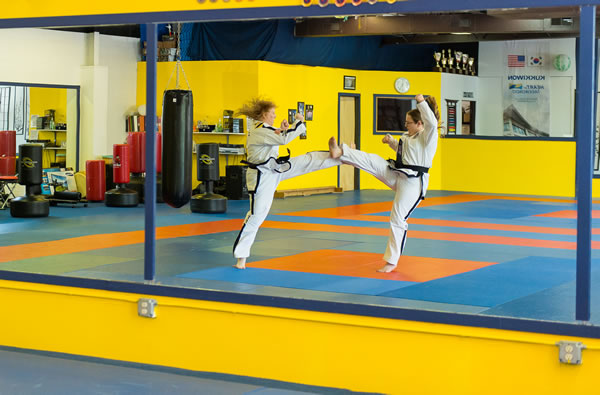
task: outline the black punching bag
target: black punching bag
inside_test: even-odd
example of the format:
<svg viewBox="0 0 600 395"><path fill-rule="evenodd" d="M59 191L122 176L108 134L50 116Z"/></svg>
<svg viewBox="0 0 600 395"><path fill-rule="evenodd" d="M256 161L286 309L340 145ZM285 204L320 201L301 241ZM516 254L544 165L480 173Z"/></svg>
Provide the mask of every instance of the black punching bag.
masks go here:
<svg viewBox="0 0 600 395"><path fill-rule="evenodd" d="M193 102L192 91L184 90L168 90L164 92L163 103L163 139L162 178L162 193L164 202L175 208L183 207L190 200L192 192L192 155L193 133Z"/></svg>
<svg viewBox="0 0 600 395"><path fill-rule="evenodd" d="M12 217L47 217L49 214L49 201L39 194L41 190L40 186L42 183L42 159L43 147L39 144L21 144L19 147L19 184L26 186L26 196L14 198L10 203L10 213Z"/></svg>
<svg viewBox="0 0 600 395"><path fill-rule="evenodd" d="M227 206L227 199L221 195L213 193L213 182L220 180L219 163L219 145L215 143L196 144L197 164L197 179L204 182L206 186L206 193L192 196L190 206L191 211L195 213L225 213Z"/></svg>

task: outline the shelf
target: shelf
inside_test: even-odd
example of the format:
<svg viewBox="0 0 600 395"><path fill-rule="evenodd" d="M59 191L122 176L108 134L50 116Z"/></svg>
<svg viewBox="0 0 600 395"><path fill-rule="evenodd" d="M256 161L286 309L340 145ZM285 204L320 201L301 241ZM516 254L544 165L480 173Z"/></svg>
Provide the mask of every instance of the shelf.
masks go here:
<svg viewBox="0 0 600 395"><path fill-rule="evenodd" d="M234 136L246 136L246 134L244 133L232 133L214 132L193 132L194 135L215 135Z"/></svg>
<svg viewBox="0 0 600 395"><path fill-rule="evenodd" d="M49 129L34 129L37 130L39 132L62 132L66 133L68 131L66 130Z"/></svg>

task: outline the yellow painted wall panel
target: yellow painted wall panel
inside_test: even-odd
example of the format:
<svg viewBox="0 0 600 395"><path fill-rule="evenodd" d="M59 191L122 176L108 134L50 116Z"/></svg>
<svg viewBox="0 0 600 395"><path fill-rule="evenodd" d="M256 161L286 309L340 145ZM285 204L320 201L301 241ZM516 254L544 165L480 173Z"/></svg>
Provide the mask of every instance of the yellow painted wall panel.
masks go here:
<svg viewBox="0 0 600 395"><path fill-rule="evenodd" d="M259 91L270 95L279 104L278 118L285 116L288 109L295 109L299 100L314 106L314 120L307 122L307 140L298 139L288 145L294 156L310 151L327 149L327 141L329 137L338 135L338 94L343 93L360 95L360 149L386 158L395 156L388 146L381 143L383 135L373 135L373 95L399 95L394 89L394 80L402 75L411 81L411 89L406 95L413 96L419 93L434 95L439 99L440 87L440 73L422 73L351 70L333 68L286 65L266 62L260 62L260 82ZM328 169L280 183L280 189L289 189L333 185L337 185L337 169ZM361 189L386 189L387 187L370 175L361 172L360 179ZM437 189L440 184L439 173L434 169L439 166L437 154L431 174L431 188ZM356 76L356 90L343 90L343 75Z"/></svg>
<svg viewBox="0 0 600 395"><path fill-rule="evenodd" d="M237 110L246 100L258 95L271 99L277 104L277 123L287 117L287 110L296 108L299 101L314 105L314 121L308 121L307 140L297 139L288 145L294 157L315 150L326 150L329 137L338 135L338 94L343 93L359 94L361 103L360 124L360 149L377 154L386 159L395 155L381 140L382 136L373 134L373 95L395 95L394 82L399 75L410 79L412 89L406 94L412 96L418 93L434 95L439 104L441 73L419 73L351 70L297 65L287 65L261 61L204 61L200 62L181 62L194 95L194 122L201 120L210 124L217 123L224 109ZM490 193L573 197L575 186L575 142L565 141L496 140L440 138L432 169L429 189ZM337 185L337 168L331 168L282 182L279 189L289 189ZM157 66L157 110L161 112L163 90L175 88L175 63L159 62ZM138 63L137 105L145 103L145 62ZM361 189L387 189L384 185L369 174L360 172ZM212 142L227 143L227 136L209 135L195 135L194 143ZM225 164L238 164L242 157L220 156L221 176L225 175ZM343 75L356 75L356 90L343 90ZM230 136L230 144L245 144L245 136ZM594 179L594 197L600 196L600 182ZM185 78L180 74L180 88L187 89ZM193 185L197 183L194 162ZM280 148L280 155L286 154L285 148Z"/></svg>
<svg viewBox="0 0 600 395"><path fill-rule="evenodd" d="M258 91L257 73L258 63L253 61L213 61L211 62L182 62L183 71L179 70L179 89L188 89L188 82L192 91L194 107L193 116L195 125L199 119L207 124L217 124L225 109L234 110L239 109L247 98L257 95ZM164 91L168 89L176 89L177 74L175 62L157 62L157 115L162 116L162 102ZM146 102L146 63L141 61L138 65L137 90L137 106ZM214 142L223 144L227 143L227 136L219 135L194 135L194 144ZM226 156L220 156L219 161L221 176L225 176L225 165L238 164L242 157ZM229 144L240 144L245 145L245 136L229 136ZM196 176L196 157L195 154L192 174L193 186L197 185Z"/></svg>
<svg viewBox="0 0 600 395"><path fill-rule="evenodd" d="M447 138L440 141L443 147L442 174L442 190L493 193L499 193L529 195L574 197L575 184L575 142L553 141L486 140L476 139L459 139Z"/></svg>
<svg viewBox="0 0 600 395"><path fill-rule="evenodd" d="M8 2L4 4L0 19L85 15L159 12L209 10L257 8L266 7L298 7L302 5L302 0L241 0L236 1L220 0L201 1L197 0L177 0L166 2L162 0L130 0L126 2L115 0L94 1L64 0L50 2L42 0L20 0L16 2ZM334 5L334 0L329 0L331 12L340 11ZM352 12L352 5L346 4L345 8ZM313 0L313 7L318 7L317 0ZM377 0L383 3L387 0Z"/></svg>
<svg viewBox="0 0 600 395"><path fill-rule="evenodd" d="M203 61L199 62L181 62L194 96L194 121L202 120L210 124L216 124L224 109L238 110L244 102L257 95L274 101L277 106L277 124L287 117L287 109L296 109L299 101L314 105L314 120L307 122L307 140L297 139L287 146L294 156L317 150L326 150L329 137L338 135L338 93L359 94L361 103L361 149L381 155L385 158L395 156L388 146L381 143L382 135L373 135L373 94L397 95L394 89L394 80L401 75L411 79L411 91L406 94L413 96L418 93L431 94L439 98L440 73L407 73L353 70L297 65L289 65L260 61ZM337 167L335 167L281 182L279 190L326 186L337 186ZM168 85L171 90L175 87L175 63L159 62L157 66L157 108L160 114L162 106L162 93ZM145 102L145 62L138 63L137 97L138 105ZM366 189L386 189L383 184L366 173L361 173L361 188ZM440 179L438 153L431 173L430 188L439 189ZM343 75L353 75L357 77L356 90L343 90ZM195 135L195 142L226 142L226 136L215 136ZM235 144L245 144L245 139L232 135L229 142ZM225 157L220 156L221 176L225 175ZM228 156L228 164L237 164L241 158ZM187 89L184 78L180 75L180 87ZM286 149L282 147L279 154L286 155Z"/></svg>
<svg viewBox="0 0 600 395"><path fill-rule="evenodd" d="M160 0L132 0L125 2L117 0L108 0L92 2L84 2L77 0L64 0L51 2L40 0L21 0L17 3L8 3L3 6L3 11L0 19L9 18L23 18L57 16L136 13L149 12L183 11L250 8L284 6L297 6L301 4L299 0L245 0L240 2L234 1L227 2L220 0L216 2L208 1L201 2L197 0L178 0L167 2Z"/></svg>
<svg viewBox="0 0 600 395"><path fill-rule="evenodd" d="M600 340L456 326L387 319L161 297L152 297L158 301L156 319L137 317L137 299L143 295L6 281L0 281L0 299L12 302L4 304L3 316L8 318L0 327L0 345L5 346L57 352L200 371L240 375L313 385L392 394L502 394L595 393L597 371L600 366ZM581 341L586 345L581 366L560 365L556 343L560 340Z"/></svg>
<svg viewBox="0 0 600 395"><path fill-rule="evenodd" d="M30 115L45 116L45 111L51 109L55 110L55 123L66 123L67 110L67 88L62 88L29 87L30 99ZM60 146L67 139L67 134L62 132L42 132L38 132L38 139L50 140ZM43 167L46 168L50 167L50 163L57 161L55 156L58 151L53 151L45 150L43 156Z"/></svg>

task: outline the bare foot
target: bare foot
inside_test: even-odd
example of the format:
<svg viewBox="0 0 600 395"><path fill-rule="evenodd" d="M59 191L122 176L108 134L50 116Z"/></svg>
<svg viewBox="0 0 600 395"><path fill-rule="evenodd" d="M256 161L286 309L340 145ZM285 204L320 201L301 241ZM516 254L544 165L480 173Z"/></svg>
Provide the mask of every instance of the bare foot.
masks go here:
<svg viewBox="0 0 600 395"><path fill-rule="evenodd" d="M356 144L355 143L351 143L350 146L351 149L356 149Z"/></svg>
<svg viewBox="0 0 600 395"><path fill-rule="evenodd" d="M246 258L238 258L237 261L238 262L234 265L232 266L238 269L245 269L246 267Z"/></svg>
<svg viewBox="0 0 600 395"><path fill-rule="evenodd" d="M329 138L329 146L330 156L334 159L336 159L342 156L343 151L342 150L338 145L334 137Z"/></svg>
<svg viewBox="0 0 600 395"><path fill-rule="evenodd" d="M393 271L396 267L396 265L391 265L393 264L386 263L386 265L381 268L377 270L377 272L388 273Z"/></svg>

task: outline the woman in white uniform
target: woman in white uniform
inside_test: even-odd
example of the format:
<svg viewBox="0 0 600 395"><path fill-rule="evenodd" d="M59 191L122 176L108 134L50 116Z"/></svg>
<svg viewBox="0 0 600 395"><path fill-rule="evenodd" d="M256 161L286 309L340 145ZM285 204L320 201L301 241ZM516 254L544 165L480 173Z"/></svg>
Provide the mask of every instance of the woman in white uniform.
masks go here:
<svg viewBox="0 0 600 395"><path fill-rule="evenodd" d="M277 186L283 180L341 164L340 159L331 159L329 151L321 151L311 152L290 159L289 150L287 156L279 157L279 146L287 144L306 131L303 115L297 113L295 122L290 126L287 120L283 120L280 128L273 127L276 117L274 102L265 100L253 99L241 108L238 113L258 121L249 132L246 146L247 160L242 162L249 166L246 175L246 180L250 198L250 209L247 214L242 228L233 246L233 253L237 261L235 267L243 270L259 228L265 219L269 212Z"/></svg>
<svg viewBox="0 0 600 395"><path fill-rule="evenodd" d="M339 147L333 137L329 142L332 157L341 159L343 163L352 165L371 174L395 191L395 195L390 217L390 234L384 257L385 265L377 271L382 272L390 272L395 269L402 253L406 242L407 220L410 215L424 197L428 186L429 176L428 171L431 166L437 148L439 113L435 98L430 96L426 99L420 94L416 96L417 108L407 112L405 125L409 134L402 135L399 141L388 134L381 140L396 152L396 159L385 160L378 155L366 153L349 147L345 144Z"/></svg>

